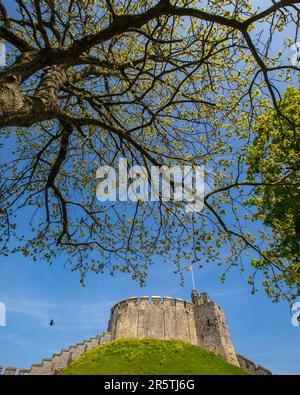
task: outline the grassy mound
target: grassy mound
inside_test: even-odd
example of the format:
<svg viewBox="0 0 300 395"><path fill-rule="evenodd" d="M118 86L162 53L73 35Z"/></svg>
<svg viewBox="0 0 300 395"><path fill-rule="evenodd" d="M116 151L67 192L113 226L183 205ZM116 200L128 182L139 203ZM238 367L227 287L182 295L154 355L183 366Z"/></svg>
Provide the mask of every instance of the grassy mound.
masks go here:
<svg viewBox="0 0 300 395"><path fill-rule="evenodd" d="M64 375L128 375L126 374L139 375L148 374L153 375L158 374L199 375L203 374L220 375L243 375L248 373L243 370L228 363L220 357L199 347L177 341L163 341L148 339L121 339L96 348L86 353L64 370L58 373Z"/></svg>

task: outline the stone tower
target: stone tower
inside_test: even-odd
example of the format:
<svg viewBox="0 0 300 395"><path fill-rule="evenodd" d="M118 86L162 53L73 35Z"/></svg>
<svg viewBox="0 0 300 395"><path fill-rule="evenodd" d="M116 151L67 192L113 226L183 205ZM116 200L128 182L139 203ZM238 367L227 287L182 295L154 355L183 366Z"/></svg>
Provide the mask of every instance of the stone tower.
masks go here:
<svg viewBox="0 0 300 395"><path fill-rule="evenodd" d="M202 347L215 352L223 357L231 364L239 366L239 364L233 344L227 322L225 314L222 308L208 298L207 293L198 294L194 289L192 292L192 299L194 306L194 318L197 337L197 344Z"/></svg>
<svg viewBox="0 0 300 395"><path fill-rule="evenodd" d="M174 339L200 346L220 355L230 363L241 367L256 375L272 375L270 371L245 357L235 352L224 312L217 304L210 300L206 293L198 294L197 290L192 290L192 302L177 298L154 296L150 297L130 298L117 303L112 309L108 331L71 346L54 354L49 358L44 358L41 363L32 365L31 369L20 369L18 375L53 375L65 368L86 352L119 338L135 338ZM0 364L0 375L17 375L15 367L7 367L3 372Z"/></svg>
<svg viewBox="0 0 300 395"><path fill-rule="evenodd" d="M197 339L196 330L194 322L194 305L191 303L178 298L154 296L150 297L146 296L139 298L135 297L122 301L113 307L108 329L112 335L112 339L125 338L151 338L165 340L176 339L196 345L197 345Z"/></svg>
<svg viewBox="0 0 300 395"><path fill-rule="evenodd" d="M219 306L209 299L206 293L198 294L197 290L192 290L192 303L178 298L154 296L137 297L130 298L115 305L112 310L108 328L111 333L112 339L125 338L151 338L165 340L175 339L203 347L220 355L230 363L239 366L238 362L227 324L224 312Z"/></svg>

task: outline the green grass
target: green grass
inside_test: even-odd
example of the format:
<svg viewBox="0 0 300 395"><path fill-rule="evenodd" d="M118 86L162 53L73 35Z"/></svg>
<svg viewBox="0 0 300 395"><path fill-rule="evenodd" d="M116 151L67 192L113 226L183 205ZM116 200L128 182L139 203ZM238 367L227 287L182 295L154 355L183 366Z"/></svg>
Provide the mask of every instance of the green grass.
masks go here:
<svg viewBox="0 0 300 395"><path fill-rule="evenodd" d="M146 374L153 375L157 374L192 375L202 375L206 374L217 375L243 375L248 373L240 368L229 364L220 357L199 347L177 341L163 341L148 339L120 339L102 346L97 347L83 355L64 370L58 373L64 375L141 375Z"/></svg>

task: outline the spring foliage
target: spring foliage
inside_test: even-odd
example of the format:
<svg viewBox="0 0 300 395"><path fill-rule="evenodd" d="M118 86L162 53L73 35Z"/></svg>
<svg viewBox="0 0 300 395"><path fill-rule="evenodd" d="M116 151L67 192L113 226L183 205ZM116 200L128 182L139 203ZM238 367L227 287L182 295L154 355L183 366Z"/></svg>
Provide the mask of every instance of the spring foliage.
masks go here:
<svg viewBox="0 0 300 395"><path fill-rule="evenodd" d="M0 165L0 231L1 253L7 255L18 251L32 259L52 262L57 256L64 256L70 269L80 271L82 284L88 272L127 272L144 285L149 266L158 254L175 264L174 268L182 277L182 269L187 264L223 266L221 280L232 267L237 266L248 275L254 291L260 281L275 301L282 297L293 298L298 293L299 274L293 260L290 264L288 250L293 243L292 237L293 208L279 209L279 217L267 202L279 198L280 186L263 188L255 180L256 149L263 153L264 134L259 134L257 123L275 122L282 106L279 87L290 85L299 78L299 67L287 59L292 43L297 40L299 17L298 2L293 0L267 1L257 10L249 0L210 0L203 3L195 0L128 0L124 1L100 0L11 0L8 8L0 1L0 38L7 45L7 66L0 71L0 122L2 155ZM100 165L109 165L117 169L119 157L127 157L129 165L156 166L205 166L206 190L204 200L204 210L200 213L186 213L182 204L173 202L98 202L95 195L97 186L96 171ZM289 133L296 134L298 118L292 112L292 106L286 113L286 137L278 154L283 156ZM273 184L276 166L268 166L266 158L263 171L265 182ZM254 227L252 221L261 195L262 205ZM279 38L285 38L285 54L276 48ZM287 232L278 223L280 215L284 216ZM244 201L254 196L253 211ZM290 192L291 200L284 200L288 206L294 202L294 192ZM247 160L250 148L252 153L249 174ZM277 160L271 152L270 163ZM277 180L282 170L278 169Z"/></svg>
<svg viewBox="0 0 300 395"><path fill-rule="evenodd" d="M300 166L300 91L290 86L286 92L283 100L279 105L280 113L271 109L266 111L258 118L255 130L256 137L250 150L248 160L249 167L248 174L250 179L259 179L262 185L255 189L255 197L248 200L249 205L253 205L258 208L254 219L260 218L267 226L272 228L274 237L269 243L269 250L264 252L269 259L280 259L285 262L286 269L283 275L291 285L294 280L300 288ZM265 265L264 260L253 262L259 267ZM268 277L264 283L267 287L270 283ZM291 120L297 127L291 127ZM269 287L267 292L272 293Z"/></svg>

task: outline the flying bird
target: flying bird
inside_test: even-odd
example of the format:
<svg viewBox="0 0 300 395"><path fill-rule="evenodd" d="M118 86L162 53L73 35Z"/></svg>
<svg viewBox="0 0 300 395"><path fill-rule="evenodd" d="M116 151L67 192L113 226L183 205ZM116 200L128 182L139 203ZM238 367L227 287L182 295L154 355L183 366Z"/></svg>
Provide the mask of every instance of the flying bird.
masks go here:
<svg viewBox="0 0 300 395"><path fill-rule="evenodd" d="M50 326L54 326L54 320L52 319L49 324Z"/></svg>

